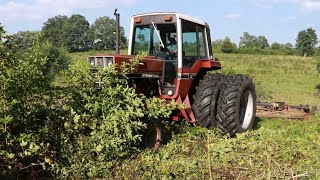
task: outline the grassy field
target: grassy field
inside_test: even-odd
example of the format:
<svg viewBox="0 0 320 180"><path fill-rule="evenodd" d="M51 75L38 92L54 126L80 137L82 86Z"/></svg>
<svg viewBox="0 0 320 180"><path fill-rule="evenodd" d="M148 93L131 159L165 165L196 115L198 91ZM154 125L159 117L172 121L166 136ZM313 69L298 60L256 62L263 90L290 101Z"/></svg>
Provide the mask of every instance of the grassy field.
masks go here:
<svg viewBox="0 0 320 180"><path fill-rule="evenodd" d="M312 106L320 106L320 98L319 89L316 88L320 83L319 79L320 75L316 70L316 66L319 61L315 58L310 57L280 56L250 55L226 54L218 54L224 68L230 68L238 73L242 73L252 75L258 86L258 90L261 96L257 98L262 100L275 101L285 101L291 104L308 104Z"/></svg>
<svg viewBox="0 0 320 180"><path fill-rule="evenodd" d="M116 179L320 179L320 128L320 117L316 116L310 120L257 119L255 131L248 132L231 139L213 130L197 127L183 123L168 123L166 127L168 136L167 143L157 152L143 151L129 159L116 165L111 178ZM236 54L218 54L225 72L242 73L252 76L256 84L259 99L263 101L285 101L292 104L307 104L320 106L320 90L316 88L320 83L319 75L316 70L317 59L289 56L240 55ZM87 54L95 54L96 52L70 54L76 63L85 62Z"/></svg>

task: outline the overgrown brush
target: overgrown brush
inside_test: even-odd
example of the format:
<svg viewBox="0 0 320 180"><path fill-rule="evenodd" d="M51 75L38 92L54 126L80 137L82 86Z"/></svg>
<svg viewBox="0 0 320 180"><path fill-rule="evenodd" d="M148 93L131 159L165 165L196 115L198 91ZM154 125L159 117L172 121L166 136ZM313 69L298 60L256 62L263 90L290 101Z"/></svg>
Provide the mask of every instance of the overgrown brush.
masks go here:
<svg viewBox="0 0 320 180"><path fill-rule="evenodd" d="M36 178L49 177L72 178L94 178L110 176L112 168L126 158L138 151L140 140L148 119L155 118L168 117L172 110L176 107L174 103L167 103L159 99L148 99L142 95L136 94L134 89L128 86L126 74L133 70L138 57L130 64L123 64L120 72L115 70L112 66L106 69L97 69L96 73L92 73L88 66L68 66L68 58L63 50L52 46L39 40L34 42L33 46L28 51L18 52L10 37L1 28L0 47L1 66L0 77L1 86L0 95L0 177L13 178ZM55 86L53 82L62 70L66 77L63 86ZM100 86L94 82L100 77ZM153 109L147 109L146 104Z"/></svg>

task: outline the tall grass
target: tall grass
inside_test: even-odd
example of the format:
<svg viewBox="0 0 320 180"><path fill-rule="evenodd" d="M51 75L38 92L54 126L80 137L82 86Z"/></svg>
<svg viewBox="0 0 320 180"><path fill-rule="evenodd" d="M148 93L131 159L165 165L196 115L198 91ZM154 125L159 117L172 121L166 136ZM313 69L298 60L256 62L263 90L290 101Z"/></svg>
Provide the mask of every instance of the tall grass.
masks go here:
<svg viewBox="0 0 320 180"><path fill-rule="evenodd" d="M320 74L316 71L318 59L311 57L285 56L255 55L225 54L218 54L218 56L221 61L223 68L230 69L230 68L239 73L247 74L253 77L257 84L259 84L258 91L263 91L264 93L258 98L263 101L285 101L292 104L299 104L320 105L320 99L317 87L320 83Z"/></svg>

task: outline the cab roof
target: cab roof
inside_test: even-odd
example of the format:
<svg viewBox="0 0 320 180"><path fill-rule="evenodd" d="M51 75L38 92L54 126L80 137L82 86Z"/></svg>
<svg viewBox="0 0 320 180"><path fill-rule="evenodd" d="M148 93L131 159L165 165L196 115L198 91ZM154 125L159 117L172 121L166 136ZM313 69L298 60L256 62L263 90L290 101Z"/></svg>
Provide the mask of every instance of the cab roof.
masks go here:
<svg viewBox="0 0 320 180"><path fill-rule="evenodd" d="M177 17L178 18L179 18L189 21L199 24L207 26L207 23L199 19L186 15L174 12L153 12L151 13L145 13L133 15L132 18L145 16L158 15L173 15Z"/></svg>

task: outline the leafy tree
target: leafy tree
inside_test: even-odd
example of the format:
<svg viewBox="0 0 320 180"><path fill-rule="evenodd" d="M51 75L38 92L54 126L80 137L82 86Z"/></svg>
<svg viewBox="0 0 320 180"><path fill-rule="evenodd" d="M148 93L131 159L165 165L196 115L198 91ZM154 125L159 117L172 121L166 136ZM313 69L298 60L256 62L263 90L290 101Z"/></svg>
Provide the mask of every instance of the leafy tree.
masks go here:
<svg viewBox="0 0 320 180"><path fill-rule="evenodd" d="M220 48L224 40L225 39L218 39L214 41L212 41L212 44L213 48L218 47Z"/></svg>
<svg viewBox="0 0 320 180"><path fill-rule="evenodd" d="M84 51L89 49L92 43L92 40L90 40L90 31L89 33L90 28L89 24L85 17L81 15L77 14L75 14L68 18L62 29L63 29L63 35L65 38L64 42L64 46L71 52L80 51Z"/></svg>
<svg viewBox="0 0 320 180"><path fill-rule="evenodd" d="M221 47L223 40L224 39L218 39L214 41L212 41L212 47L214 52L221 52Z"/></svg>
<svg viewBox="0 0 320 180"><path fill-rule="evenodd" d="M65 44L66 38L65 29L64 27L68 20L68 17L59 15L48 19L44 24L42 28L43 38L47 40L55 46L60 47L64 46Z"/></svg>
<svg viewBox="0 0 320 180"><path fill-rule="evenodd" d="M271 48L275 50L280 50L282 46L280 43L274 42L273 44L272 42Z"/></svg>
<svg viewBox="0 0 320 180"><path fill-rule="evenodd" d="M303 30L298 33L296 41L296 47L299 51L300 55L307 56L309 56L314 55L315 51L315 47L318 42L318 39L315 30L311 28L306 29L308 30Z"/></svg>
<svg viewBox="0 0 320 180"><path fill-rule="evenodd" d="M258 45L257 43L258 48L261 48L262 49L270 47L270 46L266 37L264 36L258 36L257 41Z"/></svg>
<svg viewBox="0 0 320 180"><path fill-rule="evenodd" d="M116 38L115 31L116 29L115 24L115 20L110 18L106 16L102 17L100 17L96 19L96 20L91 27L92 33L93 33L94 43L94 48L98 50L110 50L115 48L116 44ZM120 26L120 48L125 46L126 44L126 39L125 35L124 28Z"/></svg>
<svg viewBox="0 0 320 180"><path fill-rule="evenodd" d="M236 48L236 44L232 42L231 41L229 37L226 37L223 41L221 45L221 51L225 53L229 53L233 52Z"/></svg>
<svg viewBox="0 0 320 180"><path fill-rule="evenodd" d="M286 43L285 45L284 43L284 48L287 49L292 49L293 47L294 46L290 43Z"/></svg>
<svg viewBox="0 0 320 180"><path fill-rule="evenodd" d="M40 31L22 31L13 35L13 42L20 51L26 50L28 48L32 47L33 43L34 42L35 42L40 34Z"/></svg>
<svg viewBox="0 0 320 180"><path fill-rule="evenodd" d="M259 43L257 42L259 42L257 37L253 35L251 35L247 32L245 32L244 31L243 36L240 37L240 40L239 47L248 48L255 48L259 47Z"/></svg>

